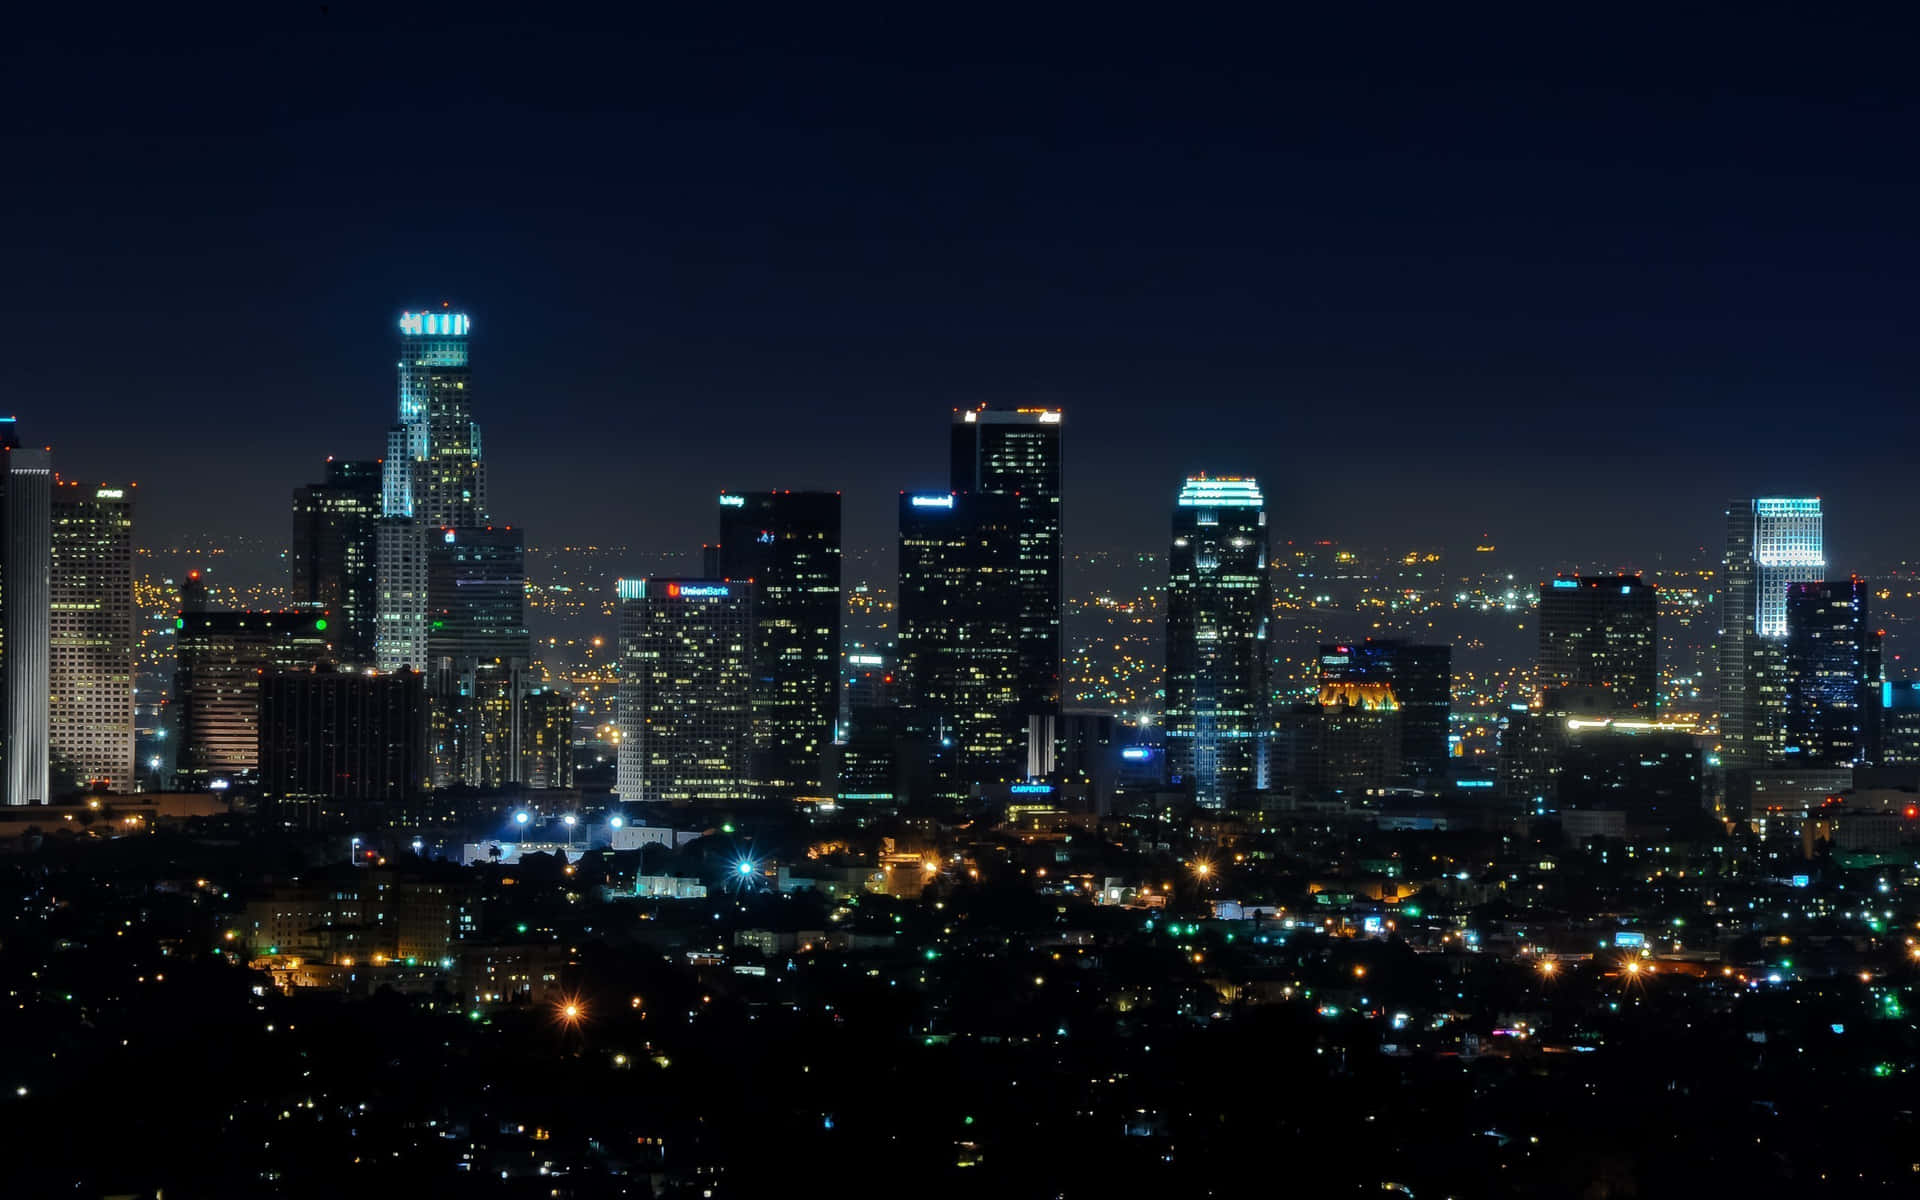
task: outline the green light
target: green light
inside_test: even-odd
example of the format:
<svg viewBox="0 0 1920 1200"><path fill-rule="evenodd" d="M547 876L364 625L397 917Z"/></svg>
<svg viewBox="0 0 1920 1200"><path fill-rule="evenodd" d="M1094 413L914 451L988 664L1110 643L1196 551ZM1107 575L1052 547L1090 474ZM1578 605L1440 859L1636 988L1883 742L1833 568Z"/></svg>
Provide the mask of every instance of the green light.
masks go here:
<svg viewBox="0 0 1920 1200"><path fill-rule="evenodd" d="M279 952L277 946L269 946L266 952L270 955L277 955Z"/></svg>
<svg viewBox="0 0 1920 1200"><path fill-rule="evenodd" d="M925 958L930 961L935 960L938 956L938 952L932 948L925 951Z"/></svg>
<svg viewBox="0 0 1920 1200"><path fill-rule="evenodd" d="M730 822L722 825L722 832L729 834L735 833L735 827Z"/></svg>
<svg viewBox="0 0 1920 1200"><path fill-rule="evenodd" d="M964 1116L964 1124L969 1125L969 1126L975 1123L975 1118L970 1115Z"/></svg>
<svg viewBox="0 0 1920 1200"><path fill-rule="evenodd" d="M517 924L517 932L524 934L528 932L528 926L524 923Z"/></svg>
<svg viewBox="0 0 1920 1200"><path fill-rule="evenodd" d="M482 1019L482 1013L478 1010L471 1010L468 1015L470 1020L478 1021Z"/></svg>
<svg viewBox="0 0 1920 1200"><path fill-rule="evenodd" d="M1873 1074L1877 1077L1889 1077L1892 1073L1892 1068L1890 1064L1884 1063L1874 1065Z"/></svg>
<svg viewBox="0 0 1920 1200"><path fill-rule="evenodd" d="M1417 918L1422 917L1422 910L1417 906L1404 906L1403 911L1408 917Z"/></svg>
<svg viewBox="0 0 1920 1200"><path fill-rule="evenodd" d="M327 629L328 623L325 618L316 619L315 626L316 631L323 631Z"/></svg>
<svg viewBox="0 0 1920 1200"><path fill-rule="evenodd" d="M410 967L417 966L417 958L413 957L408 957L406 960L406 965Z"/></svg>
<svg viewBox="0 0 1920 1200"><path fill-rule="evenodd" d="M184 617L177 617L175 623L175 629L183 629L185 625Z"/></svg>

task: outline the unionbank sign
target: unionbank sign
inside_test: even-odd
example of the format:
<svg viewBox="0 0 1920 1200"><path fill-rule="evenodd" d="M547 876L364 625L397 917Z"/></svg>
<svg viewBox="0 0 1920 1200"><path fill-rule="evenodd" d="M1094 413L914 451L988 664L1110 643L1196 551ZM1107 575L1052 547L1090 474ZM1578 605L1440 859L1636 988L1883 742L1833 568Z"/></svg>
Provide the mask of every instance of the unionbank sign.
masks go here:
<svg viewBox="0 0 1920 1200"><path fill-rule="evenodd" d="M708 597L725 597L730 594L728 586L723 584L695 584L669 583L667 588L669 597L703 598Z"/></svg>

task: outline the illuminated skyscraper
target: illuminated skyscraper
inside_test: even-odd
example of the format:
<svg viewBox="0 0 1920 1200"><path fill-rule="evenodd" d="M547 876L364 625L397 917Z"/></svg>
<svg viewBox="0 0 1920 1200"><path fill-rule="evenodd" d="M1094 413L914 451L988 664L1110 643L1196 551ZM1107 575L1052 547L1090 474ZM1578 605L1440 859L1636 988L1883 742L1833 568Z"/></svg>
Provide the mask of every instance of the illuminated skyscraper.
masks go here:
<svg viewBox="0 0 1920 1200"><path fill-rule="evenodd" d="M617 585L621 658L618 715L620 742L615 792L625 801L743 801L753 799L755 788L751 775L753 586L739 580L621 579Z"/></svg>
<svg viewBox="0 0 1920 1200"><path fill-rule="evenodd" d="M430 535L428 554L427 686L433 712L431 746L434 786L501 787L522 781L523 702L532 647L525 621L525 562L523 533L512 528L445 528Z"/></svg>
<svg viewBox="0 0 1920 1200"><path fill-rule="evenodd" d="M174 699L181 733L176 775L182 788L195 789L254 781L259 763L262 680L285 671L309 671L332 658L328 615L314 610L260 611L209 611L201 572L191 571L182 587L182 610L177 621Z"/></svg>
<svg viewBox="0 0 1920 1200"><path fill-rule="evenodd" d="M1858 578L1849 580L1789 584L1786 590L1784 655L1785 701L1781 756L1789 761L1828 766L1848 766L1867 758L1875 730L1874 704L1881 687L1881 639L1869 620L1868 585Z"/></svg>
<svg viewBox="0 0 1920 1200"><path fill-rule="evenodd" d="M382 463L375 461L327 460L325 481L296 488L293 494L290 570L293 603L323 608L334 614L340 660L357 665L373 665L378 584L375 571L377 531L382 513Z"/></svg>
<svg viewBox="0 0 1920 1200"><path fill-rule="evenodd" d="M46 803L49 799L51 542L52 468L48 451L17 448L10 417L0 433L0 450L5 456L4 470L0 472L0 686L0 704L4 704L5 802L10 805Z"/></svg>
<svg viewBox="0 0 1920 1200"><path fill-rule="evenodd" d="M1166 731L1172 770L1177 780L1192 787L1198 805L1224 808L1236 794L1265 788L1272 731L1269 636L1271 589L1267 568L1268 534L1262 491L1251 477L1189 477L1178 496L1173 516L1167 606Z"/></svg>
<svg viewBox="0 0 1920 1200"><path fill-rule="evenodd" d="M955 411L951 442L951 487L954 492L1012 496L1015 508L1018 678L1016 703L1023 716L1043 718L1046 724L1034 731L1034 739L1050 745L1061 709L1062 615L1061 410L1040 408L1005 410L983 408ZM1036 762L1034 773L1044 773L1050 766Z"/></svg>
<svg viewBox="0 0 1920 1200"><path fill-rule="evenodd" d="M756 779L768 796L781 799L824 794L823 763L833 736L840 657L841 599L841 498L838 492L733 492L719 496L720 534L713 576L752 581L755 622L753 700Z"/></svg>
<svg viewBox="0 0 1920 1200"><path fill-rule="evenodd" d="M1657 589L1633 575L1557 578L1539 586L1537 686L1544 691L1582 690L1597 701L1586 706L1605 711L1652 711L1658 700Z"/></svg>
<svg viewBox="0 0 1920 1200"><path fill-rule="evenodd" d="M91 487L64 481L55 488L52 508L50 614L50 743L52 754L65 761L80 781L120 792L135 791L134 679L135 641L131 488Z"/></svg>
<svg viewBox="0 0 1920 1200"><path fill-rule="evenodd" d="M1418 645L1399 639L1368 639L1357 644L1320 646L1320 683L1323 689L1330 684L1382 682L1390 686L1398 707L1401 764L1407 776L1435 781L1445 775L1448 760L1451 686L1451 648L1444 645Z"/></svg>
<svg viewBox="0 0 1920 1200"><path fill-rule="evenodd" d="M930 797L952 802L966 800L975 785L1018 780L1039 772L1028 753L1029 713L1021 707L1020 615L1024 601L1018 585L1020 509L1014 496L1000 494L940 493L901 495L896 630L899 674L905 683L914 733L936 752L937 767Z"/></svg>
<svg viewBox="0 0 1920 1200"><path fill-rule="evenodd" d="M484 527L489 521L480 428L472 419L468 317L454 313L408 312L400 317L399 422L390 430L382 480L382 515L377 536L376 660L383 671L426 666L429 555L432 536L441 529Z"/></svg>
<svg viewBox="0 0 1920 1200"><path fill-rule="evenodd" d="M1722 577L1718 675L1722 763L1729 767L1760 767L1780 757L1785 694L1784 640L1788 584L1824 580L1823 512L1819 498L1759 498L1732 501L1727 508L1727 538Z"/></svg>

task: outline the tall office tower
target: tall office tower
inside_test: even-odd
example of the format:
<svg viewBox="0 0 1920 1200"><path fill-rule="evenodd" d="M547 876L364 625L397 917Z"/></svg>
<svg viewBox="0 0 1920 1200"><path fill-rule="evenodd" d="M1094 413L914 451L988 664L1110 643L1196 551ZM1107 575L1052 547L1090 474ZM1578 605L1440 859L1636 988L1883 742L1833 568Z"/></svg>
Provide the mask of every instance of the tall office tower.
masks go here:
<svg viewBox="0 0 1920 1200"><path fill-rule="evenodd" d="M293 604L326 609L335 615L338 651L343 662L364 666L373 665L378 581L376 576L377 532L382 512L382 466L381 462L327 459L325 480L294 489L292 504L292 531L290 565Z"/></svg>
<svg viewBox="0 0 1920 1200"><path fill-rule="evenodd" d="M1305 715L1304 762L1298 764L1297 773L1311 788L1322 794L1359 792L1389 785L1402 777L1403 712L1390 683L1376 679L1321 683L1316 705Z"/></svg>
<svg viewBox="0 0 1920 1200"><path fill-rule="evenodd" d="M1033 729L1030 774L1050 772L1050 748L1061 709L1063 585L1062 581L1061 454L1062 412L1057 409L1029 408L1002 410L983 408L955 412L951 440L951 487L954 492L1005 495L1014 497L1018 596L1018 706Z"/></svg>
<svg viewBox="0 0 1920 1200"><path fill-rule="evenodd" d="M1383 682L1389 685L1397 702L1401 744L1400 761L1406 776L1436 780L1445 774L1448 760L1451 683L1451 648L1443 645L1417 645L1401 639L1369 639L1359 644L1320 647L1319 683L1323 689L1331 684Z"/></svg>
<svg viewBox="0 0 1920 1200"><path fill-rule="evenodd" d="M991 493L902 494L900 503L896 635L899 670L913 714L913 733L933 749L938 764L929 797L955 803L969 798L975 785L1022 779L1035 772L1027 754L1029 715L1021 706L1019 622L1023 599L1017 584L1020 511L1015 497Z"/></svg>
<svg viewBox="0 0 1920 1200"><path fill-rule="evenodd" d="M1543 692L1581 692L1594 710L1651 712L1656 706L1659 692L1657 620L1657 589L1636 575L1558 578L1539 586L1537 685Z"/></svg>
<svg viewBox="0 0 1920 1200"><path fill-rule="evenodd" d="M824 794L823 763L834 734L841 637L841 498L838 492L786 492L727 493L720 496L720 538L710 576L752 581L754 605L754 673L753 688L755 777L767 796L778 799Z"/></svg>
<svg viewBox="0 0 1920 1200"><path fill-rule="evenodd" d="M1784 657L1786 685L1782 758L1824 766L1847 766L1866 759L1875 731L1874 705L1882 682L1880 636L1869 624L1868 587L1864 580L1857 579L1789 584L1786 590Z"/></svg>
<svg viewBox="0 0 1920 1200"><path fill-rule="evenodd" d="M4 524L0 528L0 658L3 670L5 757L4 800L11 805L47 803L50 798L51 577L52 573L51 517L53 484L50 454L45 450L7 448L4 476ZM14 444L8 430L7 445Z"/></svg>
<svg viewBox="0 0 1920 1200"><path fill-rule="evenodd" d="M650 578L620 580L617 585L621 657L618 716L620 740L615 792L625 801L743 801L753 799L755 788L751 775L753 587L743 581Z"/></svg>
<svg viewBox="0 0 1920 1200"><path fill-rule="evenodd" d="M376 660L381 671L424 667L427 661L429 552L432 538L446 528L479 528L489 523L480 427L472 420L469 354L470 321L463 313L408 312L400 317L399 422L390 429L382 481L381 518L376 535L377 608L376 615Z"/></svg>
<svg viewBox="0 0 1920 1200"><path fill-rule="evenodd" d="M503 527L439 529L428 545L427 688L434 711L432 749L434 786L498 787L521 781L522 703L532 648L525 622L525 554L523 532Z"/></svg>
<svg viewBox="0 0 1920 1200"><path fill-rule="evenodd" d="M568 789L573 787L575 766L573 738L575 703L572 693L543 685L528 687L522 701L523 726L520 739L523 764L520 781L533 789Z"/></svg>
<svg viewBox="0 0 1920 1200"><path fill-rule="evenodd" d="M262 680L283 672L311 670L333 657L328 615L311 610L263 611L209 611L203 578L198 570L190 572L182 587L182 611L176 623L176 671L174 699L178 714L180 740L176 770L180 785L189 790L254 780L259 762Z"/></svg>
<svg viewBox="0 0 1920 1200"><path fill-rule="evenodd" d="M51 513L50 647L50 748L81 782L119 792L134 792L136 781L134 709L135 616L133 590L133 504L129 487L88 487L64 480L55 487Z"/></svg>
<svg viewBox="0 0 1920 1200"><path fill-rule="evenodd" d="M341 670L321 668L272 674L262 678L258 740L259 788L273 817L282 827L316 830L350 827L369 828L401 812L427 788L429 767L426 751L427 705L422 675L411 671L385 675L352 668Z"/></svg>
<svg viewBox="0 0 1920 1200"><path fill-rule="evenodd" d="M1166 625L1166 732L1173 775L1191 788L1202 807L1224 808L1238 793L1265 789L1272 729L1269 635L1271 588L1267 567L1268 533L1263 494L1254 478L1191 476L1179 492L1173 514Z"/></svg>
<svg viewBox="0 0 1920 1200"><path fill-rule="evenodd" d="M1727 538L1723 569L1718 673L1722 765L1729 767L1760 767L1780 757L1785 695L1782 641L1786 633L1786 591L1788 584L1821 581L1825 575L1822 508L1819 498L1757 498L1731 501L1726 508Z"/></svg>

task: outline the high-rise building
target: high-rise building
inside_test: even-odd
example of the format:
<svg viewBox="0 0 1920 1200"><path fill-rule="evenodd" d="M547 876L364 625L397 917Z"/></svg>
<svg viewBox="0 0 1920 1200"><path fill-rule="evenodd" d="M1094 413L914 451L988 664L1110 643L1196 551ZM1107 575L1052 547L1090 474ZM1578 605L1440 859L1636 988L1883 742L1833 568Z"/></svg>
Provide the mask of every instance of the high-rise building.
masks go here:
<svg viewBox="0 0 1920 1200"><path fill-rule="evenodd" d="M1657 589L1636 575L1558 578L1539 586L1537 685L1543 692L1582 690L1605 699L1594 708L1613 711L1653 711L1658 699Z"/></svg>
<svg viewBox="0 0 1920 1200"><path fill-rule="evenodd" d="M1880 689L1880 636L1869 624L1868 584L1857 578L1851 580L1792 583L1786 587L1784 655L1786 688L1782 756L1785 760L1827 766L1847 766L1868 758L1876 723L1873 707Z"/></svg>
<svg viewBox="0 0 1920 1200"><path fill-rule="evenodd" d="M710 575L752 581L755 622L753 700L756 779L767 796L780 799L824 794L823 766L834 731L841 646L841 498L839 492L730 492L720 495L720 537Z"/></svg>
<svg viewBox="0 0 1920 1200"><path fill-rule="evenodd" d="M1321 683L1316 704L1295 718L1300 721L1296 771L1299 781L1318 794L1359 793L1392 785L1402 776L1403 710L1390 683L1377 679Z"/></svg>
<svg viewBox="0 0 1920 1200"><path fill-rule="evenodd" d="M5 436L5 468L0 480L4 510L0 518L0 617L0 703L4 703L5 802L11 805L47 803L50 797L51 576L52 572L51 522L53 478L49 451L17 448L9 420Z"/></svg>
<svg viewBox="0 0 1920 1200"><path fill-rule="evenodd" d="M91 487L64 480L55 487L51 513L50 654L50 752L76 780L94 788L131 793L136 785L134 710L135 615L133 589L133 505L131 487Z"/></svg>
<svg viewBox="0 0 1920 1200"><path fill-rule="evenodd" d="M1436 780L1444 776L1448 766L1451 687L1451 648L1443 645L1419 645L1400 639L1368 639L1358 644L1321 646L1319 681L1323 689L1329 684L1383 682L1389 685L1398 705L1401 769L1412 778Z"/></svg>
<svg viewBox="0 0 1920 1200"><path fill-rule="evenodd" d="M617 586L621 655L618 720L620 740L616 792L625 801L743 801L753 799L755 788L751 775L753 588L745 581L648 578L620 580Z"/></svg>
<svg viewBox="0 0 1920 1200"><path fill-rule="evenodd" d="M994 409L984 407L955 411L951 439L951 489L955 492L1012 496L1015 508L1018 680L1017 703L1022 713L1043 722L1034 731L1034 741L1051 743L1053 732L1046 726L1057 721L1061 710L1063 559L1061 500L1061 410L1044 408Z"/></svg>
<svg viewBox="0 0 1920 1200"><path fill-rule="evenodd" d="M528 687L522 701L522 731L520 739L523 765L519 781L533 789L568 789L574 787L575 767L573 738L575 703L572 693L544 685Z"/></svg>
<svg viewBox="0 0 1920 1200"><path fill-rule="evenodd" d="M1170 763L1176 781L1191 787L1198 805L1223 808L1238 794L1265 788L1272 730L1269 635L1271 587L1267 566L1268 532L1263 496L1256 479L1191 476L1178 494L1172 522L1166 630L1166 730Z"/></svg>
<svg viewBox="0 0 1920 1200"><path fill-rule="evenodd" d="M434 786L500 787L521 781L522 702L527 686L532 643L525 623L525 558L523 533L506 527L440 529L428 542L428 620L426 672L433 717L431 746Z"/></svg>
<svg viewBox="0 0 1920 1200"><path fill-rule="evenodd" d="M290 570L293 604L321 608L334 614L341 661L362 666L373 664L378 590L376 570L378 528L382 512L382 464L378 462L329 459L324 481L299 487L293 492Z"/></svg>
<svg viewBox="0 0 1920 1200"><path fill-rule="evenodd" d="M258 750L260 791L275 819L286 828L317 829L372 826L413 802L428 787L427 705L422 675L411 671L388 675L362 670L311 669L265 675L261 680Z"/></svg>
<svg viewBox="0 0 1920 1200"><path fill-rule="evenodd" d="M174 693L180 736L176 773L182 787L193 789L255 780L259 763L262 680L283 672L309 671L333 658L329 615L309 609L273 612L208 610L202 573L191 570L182 588L182 611L176 623L176 675Z"/></svg>
<svg viewBox="0 0 1920 1200"><path fill-rule="evenodd" d="M489 523L480 427L472 420L468 317L458 313L408 312L400 317L399 422L391 428L383 466L381 516L376 536L376 659L381 671L427 666L429 550L442 530L483 527Z"/></svg>
<svg viewBox="0 0 1920 1200"><path fill-rule="evenodd" d="M952 802L968 799L976 785L1022 779L1040 773L1028 754L1030 714L1021 708L1019 626L1022 598L1017 584L1020 511L1014 496L973 492L901 495L899 519L898 591L895 610L898 665L914 715L914 731L934 752L937 765L929 798Z"/></svg>
<svg viewBox="0 0 1920 1200"><path fill-rule="evenodd" d="M1735 499L1726 508L1727 534L1722 576L1718 676L1722 764L1728 767L1757 767L1779 759L1785 700L1783 641L1786 633L1786 590L1789 584L1822 581L1825 576L1822 505L1818 498L1774 498Z"/></svg>

